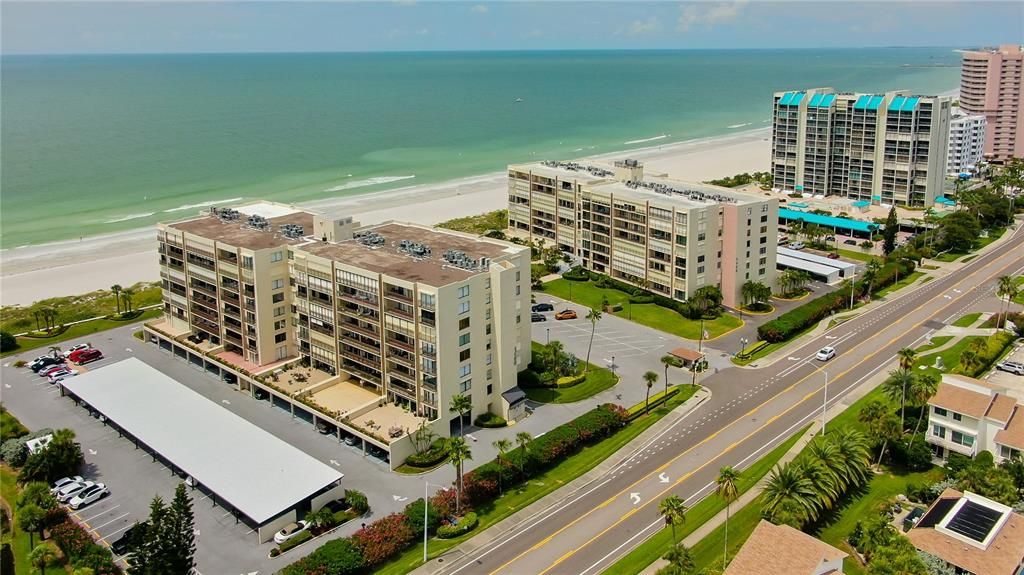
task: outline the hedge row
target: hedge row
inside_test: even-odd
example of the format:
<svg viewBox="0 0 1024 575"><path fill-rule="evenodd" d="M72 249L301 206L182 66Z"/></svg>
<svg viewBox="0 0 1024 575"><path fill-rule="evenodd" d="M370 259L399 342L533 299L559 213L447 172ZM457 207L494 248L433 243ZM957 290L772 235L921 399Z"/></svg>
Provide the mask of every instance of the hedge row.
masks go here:
<svg viewBox="0 0 1024 575"><path fill-rule="evenodd" d="M851 295L851 285L847 283L838 291L820 296L758 327L758 339L772 343L786 341L798 333L824 319L833 312L842 309L848 305ZM884 265L878 272L870 287L873 294L896 282L897 276L907 277L915 270L913 262L904 260L898 263L891 262ZM869 286L862 282L856 284L856 297L861 297L867 293Z"/></svg>
<svg viewBox="0 0 1024 575"><path fill-rule="evenodd" d="M448 455L446 445L443 439L433 441L430 449L422 453L415 453L411 455L406 459L405 463L413 467L422 468L428 468L436 466L447 459Z"/></svg>
<svg viewBox="0 0 1024 575"><path fill-rule="evenodd" d="M499 477L507 488L518 480L526 480L583 448L613 434L627 423L628 414L625 409L613 404L604 404L531 441L524 449L520 447L463 475L463 494L459 505L464 515L458 522L454 521L457 494L454 489L446 489L438 492L429 499L429 506L421 498L407 505L403 512L385 516L359 530L350 537L329 541L309 555L284 568L280 575L302 575L315 574L350 575L368 573L421 539L423 534L424 508L426 504L428 534L443 532L453 538L463 535L478 526L479 520L472 512L473 505L492 502L499 494Z"/></svg>
<svg viewBox="0 0 1024 575"><path fill-rule="evenodd" d="M974 368L969 370L963 370L962 363L960 367L961 373L970 377L975 377L985 372L1002 356L1006 349L1012 345L1016 338L1015 335L1005 331L1001 331L989 336L986 340L986 345L985 350L978 354Z"/></svg>
<svg viewBox="0 0 1024 575"><path fill-rule="evenodd" d="M575 386L585 381L587 376L581 373L577 375L560 377L555 381L555 387L560 388L566 388Z"/></svg>
<svg viewBox="0 0 1024 575"><path fill-rule="evenodd" d="M97 544L92 537L82 526L70 519L67 519L61 523L49 529L50 537L67 558L70 565L75 569L84 568L92 569L95 575L119 575L123 572L114 562L110 550Z"/></svg>
<svg viewBox="0 0 1024 575"><path fill-rule="evenodd" d="M507 426L507 421L500 416L488 412L484 412L475 418L474 423L476 426L484 428L499 428Z"/></svg>

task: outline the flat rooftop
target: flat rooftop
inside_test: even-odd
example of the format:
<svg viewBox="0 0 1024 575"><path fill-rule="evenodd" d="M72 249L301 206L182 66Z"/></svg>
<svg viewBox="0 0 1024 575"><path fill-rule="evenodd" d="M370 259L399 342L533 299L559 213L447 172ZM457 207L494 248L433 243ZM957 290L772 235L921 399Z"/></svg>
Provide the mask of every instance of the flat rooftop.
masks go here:
<svg viewBox="0 0 1024 575"><path fill-rule="evenodd" d="M214 403L136 358L130 358L63 381L63 387L165 458L257 524L263 524L294 507L305 499L342 479L341 473Z"/></svg>
<svg viewBox="0 0 1024 575"><path fill-rule="evenodd" d="M210 213L186 220L164 224L168 228L185 232L232 246L255 250L267 249L283 245L297 245L312 240L314 214L281 204L270 202L258 202L232 207L240 213L239 219L227 220ZM290 238L281 234L280 227L287 224L302 226L304 230L304 237ZM270 224L266 230L256 229L248 225L247 219L251 215L261 216Z"/></svg>
<svg viewBox="0 0 1024 575"><path fill-rule="evenodd" d="M509 170L528 172L565 181L574 180L586 186L590 191L604 193L613 193L618 196L636 201L656 200L660 203L667 203L689 208L700 207L723 203L741 204L762 202L765 198L710 184L684 181L661 175L644 174L642 182L621 182L614 177L614 165L591 161L589 162L537 162L525 164L510 165Z"/></svg>
<svg viewBox="0 0 1024 575"><path fill-rule="evenodd" d="M481 268L474 270L457 267L444 260L444 252L450 249L465 253L469 258L477 260L483 257L494 259L513 254L528 248L484 238L468 237L454 232L422 226L392 222L360 228L357 233L372 232L384 238L382 242L375 245L366 245L355 239L338 242L314 242L301 246L299 251L400 279L438 287L466 279L478 273L483 273ZM421 257L414 257L401 248L402 240L428 246L431 252Z"/></svg>

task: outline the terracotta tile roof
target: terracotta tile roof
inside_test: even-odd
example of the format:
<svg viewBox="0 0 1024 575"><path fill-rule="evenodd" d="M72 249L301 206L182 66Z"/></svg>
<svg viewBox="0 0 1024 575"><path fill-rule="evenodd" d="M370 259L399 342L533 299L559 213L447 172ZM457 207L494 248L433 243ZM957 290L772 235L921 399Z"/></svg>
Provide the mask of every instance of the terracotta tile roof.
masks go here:
<svg viewBox="0 0 1024 575"><path fill-rule="evenodd" d="M992 402L986 415L989 418L1001 422L1005 422L1009 421L1016 405L1016 401L1013 397L1001 394L998 394Z"/></svg>
<svg viewBox="0 0 1024 575"><path fill-rule="evenodd" d="M943 382L939 384L937 392L929 402L929 404L947 409L976 418L981 418L985 415L992 400L990 395L977 392Z"/></svg>
<svg viewBox="0 0 1024 575"><path fill-rule="evenodd" d="M824 563L844 559L848 554L809 535L786 525L778 526L762 519L739 552L732 560L723 575L816 575ZM833 573L834 569L824 573Z"/></svg>
<svg viewBox="0 0 1024 575"><path fill-rule="evenodd" d="M936 530L932 527L915 527L906 534L916 548L936 556L962 569L977 575L1014 575L1024 560L1024 516L1011 512L1009 518L986 549L981 549L958 540ZM964 494L952 489L946 489L932 506L944 499L958 499Z"/></svg>
<svg viewBox="0 0 1024 575"><path fill-rule="evenodd" d="M995 443L1010 446L1020 450L1024 450L1024 406L1018 406L1004 429L998 431L995 436Z"/></svg>

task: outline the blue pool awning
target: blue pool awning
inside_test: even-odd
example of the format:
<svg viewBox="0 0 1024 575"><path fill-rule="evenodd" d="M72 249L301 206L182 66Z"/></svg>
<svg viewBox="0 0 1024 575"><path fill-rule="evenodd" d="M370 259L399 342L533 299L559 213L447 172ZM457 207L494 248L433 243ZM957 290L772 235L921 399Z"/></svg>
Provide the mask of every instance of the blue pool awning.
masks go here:
<svg viewBox="0 0 1024 575"><path fill-rule="evenodd" d="M796 221L802 221L806 223L819 225L831 228L845 229L868 233L875 231L879 228L878 224L850 219L796 211L784 208L779 208L779 220Z"/></svg>
<svg viewBox="0 0 1024 575"><path fill-rule="evenodd" d="M955 206L956 202L944 196L940 196L935 199L935 203L947 206Z"/></svg>
<svg viewBox="0 0 1024 575"><path fill-rule="evenodd" d="M852 202L852 206L854 207L861 208L870 206L870 202L866 200L860 200Z"/></svg>

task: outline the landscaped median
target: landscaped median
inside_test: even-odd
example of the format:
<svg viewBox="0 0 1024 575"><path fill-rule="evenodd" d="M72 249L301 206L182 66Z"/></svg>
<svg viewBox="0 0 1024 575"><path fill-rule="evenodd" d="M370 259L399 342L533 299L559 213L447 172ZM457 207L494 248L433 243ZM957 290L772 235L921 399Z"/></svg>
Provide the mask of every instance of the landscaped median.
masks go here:
<svg viewBox="0 0 1024 575"><path fill-rule="evenodd" d="M532 358L528 369L519 374L519 386L531 400L542 403L570 403L586 399L617 384L619 379L611 370L591 364L589 365L563 350L561 342L555 340L546 345L535 342L531 344Z"/></svg>
<svg viewBox="0 0 1024 575"><path fill-rule="evenodd" d="M609 404L602 405L536 438L518 436L519 446L463 476L462 497L458 497L455 489L442 490L431 497L427 508L428 532L454 536L450 538L431 537L428 546L429 557L435 557L471 538L474 534L495 524L591 470L691 397L696 388L685 385L675 388L670 398L648 414L630 418L630 410ZM422 541L423 532L424 504L422 498L408 506L404 512L383 517L348 538L330 541L311 555L283 569L283 575L307 574L329 564L333 574L373 572L388 575L407 573L422 565L423 550L417 543ZM470 530L469 525L475 518L476 526ZM461 509L456 511L456 498Z"/></svg>

